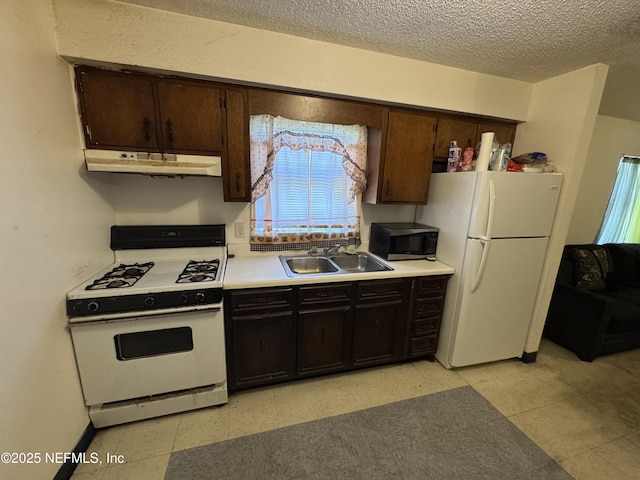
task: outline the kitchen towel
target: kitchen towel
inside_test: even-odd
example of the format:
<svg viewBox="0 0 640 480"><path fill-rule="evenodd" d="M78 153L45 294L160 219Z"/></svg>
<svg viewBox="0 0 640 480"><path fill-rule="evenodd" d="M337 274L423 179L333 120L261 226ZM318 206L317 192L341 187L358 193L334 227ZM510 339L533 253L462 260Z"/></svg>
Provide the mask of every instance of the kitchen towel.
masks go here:
<svg viewBox="0 0 640 480"><path fill-rule="evenodd" d="M494 132L486 132L482 134L481 143L479 153L476 162L476 171L484 171L488 170L490 160L493 146L494 136Z"/></svg>

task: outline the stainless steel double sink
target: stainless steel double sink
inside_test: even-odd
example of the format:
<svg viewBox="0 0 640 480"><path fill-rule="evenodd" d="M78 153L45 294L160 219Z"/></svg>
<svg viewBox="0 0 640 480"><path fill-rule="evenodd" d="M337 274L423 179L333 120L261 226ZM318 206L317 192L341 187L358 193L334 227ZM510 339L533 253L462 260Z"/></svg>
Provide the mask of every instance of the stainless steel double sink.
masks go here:
<svg viewBox="0 0 640 480"><path fill-rule="evenodd" d="M327 275L387 271L394 270L367 253L357 253L355 254L295 255L280 255L279 258L284 268L286 274L291 277L314 275Z"/></svg>

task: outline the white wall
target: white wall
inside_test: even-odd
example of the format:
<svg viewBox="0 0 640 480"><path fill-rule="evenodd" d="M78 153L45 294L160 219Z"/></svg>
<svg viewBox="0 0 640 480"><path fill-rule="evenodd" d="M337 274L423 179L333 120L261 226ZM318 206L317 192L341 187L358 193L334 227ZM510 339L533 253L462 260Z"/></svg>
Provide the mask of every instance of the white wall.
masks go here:
<svg viewBox="0 0 640 480"><path fill-rule="evenodd" d="M554 227L550 239L547 256L543 270L541 283L529 333L525 348L526 352L537 352L541 337L562 251L570 224L586 158L608 69L606 65L594 65L535 84L533 88L528 121L518 128L515 143L517 150L514 154L533 151L543 151L564 176L562 189Z"/></svg>
<svg viewBox="0 0 640 480"><path fill-rule="evenodd" d="M117 212L116 222L123 225L138 224L182 224L221 223L226 225L226 235L230 250L234 253L249 254L249 239L250 209L249 204L240 202L223 202L222 178L187 177L182 178L156 178L138 175L116 175L104 173L96 175L111 179L114 183L114 196L113 205ZM409 205L373 205L363 204L362 221L362 241L368 243L370 223L384 221L413 221L416 207ZM245 238L235 238L234 222L242 222L245 226Z"/></svg>
<svg viewBox="0 0 640 480"><path fill-rule="evenodd" d="M640 156L640 123L632 121L600 115L597 119L586 162L566 242L568 244L578 244L595 242L614 183L619 162L623 154Z"/></svg>
<svg viewBox="0 0 640 480"><path fill-rule="evenodd" d="M83 402L70 337L66 329L65 294L91 272L109 263L107 227L115 217L108 200L111 187L100 179L88 177L81 173L81 151L69 67L56 53L52 5L46 1L3 0L0 4L0 57L2 61L0 80L0 128L2 173L0 177L0 303L1 307L0 322L0 452L34 452L69 451L74 448L89 421ZM52 478L60 465L42 463L38 465L0 465L0 478L23 479Z"/></svg>

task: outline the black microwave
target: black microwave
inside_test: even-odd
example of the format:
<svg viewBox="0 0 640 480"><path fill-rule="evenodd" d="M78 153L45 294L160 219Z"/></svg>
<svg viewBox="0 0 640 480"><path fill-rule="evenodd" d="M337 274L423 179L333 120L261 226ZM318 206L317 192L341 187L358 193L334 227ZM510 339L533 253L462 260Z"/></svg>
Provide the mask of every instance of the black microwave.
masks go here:
<svg viewBox="0 0 640 480"><path fill-rule="evenodd" d="M371 223L370 233L369 251L387 260L399 260L426 259L430 261L435 261L439 229L428 225L410 222L400 223Z"/></svg>

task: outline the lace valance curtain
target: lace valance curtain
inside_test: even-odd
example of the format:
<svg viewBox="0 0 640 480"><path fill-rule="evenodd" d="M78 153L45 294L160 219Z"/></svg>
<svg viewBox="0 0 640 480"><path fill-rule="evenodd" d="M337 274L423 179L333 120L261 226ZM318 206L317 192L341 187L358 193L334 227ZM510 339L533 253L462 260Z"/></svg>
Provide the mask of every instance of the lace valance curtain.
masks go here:
<svg viewBox="0 0 640 480"><path fill-rule="evenodd" d="M254 115L250 121L252 202L264 195L271 180L275 157L280 149L287 147L293 150L309 149L317 151L330 151L342 156L342 164L346 173L353 181L348 200L353 201L356 195L361 194L366 188L366 184L367 130L365 126L348 126L291 120L283 117L274 117L270 115Z"/></svg>
<svg viewBox="0 0 640 480"><path fill-rule="evenodd" d="M323 242L342 243L359 243L360 194L366 189L367 128L356 125L349 126L300 121L266 115L256 115L250 119L252 204L251 242L253 250L284 249L300 249L312 246L322 246ZM328 152L336 169L331 174L325 173L319 178L309 173L309 186L305 177L295 170L312 172L317 162L326 162ZM276 183L282 186L285 182L293 183L298 195L295 201L281 191L269 188ZM278 182L273 182L276 157L282 151L278 165L287 165L285 170L280 166ZM340 179L327 178L336 175L342 179L345 190L329 186ZM307 207L300 209L298 204L306 203ZM291 205L290 213L284 206ZM304 219L299 210L304 210Z"/></svg>

